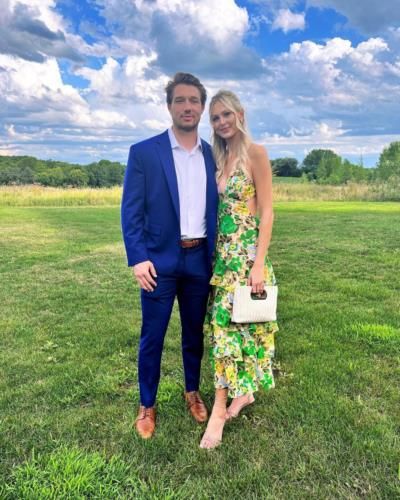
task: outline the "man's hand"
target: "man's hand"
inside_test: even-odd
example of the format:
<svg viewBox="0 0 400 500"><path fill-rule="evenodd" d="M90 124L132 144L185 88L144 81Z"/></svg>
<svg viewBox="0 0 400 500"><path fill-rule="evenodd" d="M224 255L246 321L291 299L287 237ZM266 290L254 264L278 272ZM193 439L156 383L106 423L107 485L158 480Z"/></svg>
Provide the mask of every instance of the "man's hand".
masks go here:
<svg viewBox="0 0 400 500"><path fill-rule="evenodd" d="M136 264L133 268L133 273L141 288L151 293L157 285L157 284L153 278L157 277L156 271L152 262L150 261L146 261Z"/></svg>

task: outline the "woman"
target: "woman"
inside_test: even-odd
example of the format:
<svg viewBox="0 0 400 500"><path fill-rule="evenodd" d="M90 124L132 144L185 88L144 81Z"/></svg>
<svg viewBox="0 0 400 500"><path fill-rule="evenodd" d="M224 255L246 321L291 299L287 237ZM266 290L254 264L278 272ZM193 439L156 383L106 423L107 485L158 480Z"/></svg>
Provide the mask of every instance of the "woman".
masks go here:
<svg viewBox="0 0 400 500"><path fill-rule="evenodd" d="M260 386L266 389L274 387L271 362L274 352L274 334L278 329L276 322L245 324L231 323L231 315L234 290L237 284L252 286L252 293L262 293L265 284L275 284L275 277L267 253L270 242L273 222L272 195L272 172L266 151L262 146L252 143L245 122L244 111L236 95L229 91L221 90L212 99L210 105L210 118L213 131L213 150L217 166L217 179L220 198L218 221L219 230L214 271L211 281L213 286L206 324L211 340L211 352L215 374L215 400L211 416L200 444L201 448L213 449L221 443L225 421L238 416L242 408L254 402L253 394ZM226 407L228 396L232 398L230 406Z"/></svg>

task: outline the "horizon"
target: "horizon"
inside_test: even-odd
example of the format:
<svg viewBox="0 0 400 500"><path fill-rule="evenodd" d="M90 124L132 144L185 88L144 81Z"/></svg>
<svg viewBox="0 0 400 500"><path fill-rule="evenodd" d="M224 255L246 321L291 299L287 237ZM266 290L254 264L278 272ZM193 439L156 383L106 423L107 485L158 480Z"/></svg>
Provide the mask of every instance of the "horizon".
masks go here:
<svg viewBox="0 0 400 500"><path fill-rule="evenodd" d="M41 158L27 154L19 155L3 155L0 153L0 158L21 158L26 157L33 158L39 161L50 162L60 162L67 163L73 165L77 165L83 167L90 165L92 163L97 163L101 161L108 161L112 163L119 163L126 167L126 163L118 160L114 160L107 158L101 158L87 163L71 162L62 159L48 158ZM294 157L295 156L290 157L288 156L286 157L269 158L272 161L283 159L298 159ZM368 169L377 168L377 165L369 166L362 164L363 167ZM302 167L305 155L301 162L298 160L298 168ZM353 164L360 165L360 162L352 162ZM342 160L346 160L347 159L341 156ZM326 149L324 148L314 148L317 149ZM334 153L336 152L332 150ZM362 160L362 158L359 159Z"/></svg>

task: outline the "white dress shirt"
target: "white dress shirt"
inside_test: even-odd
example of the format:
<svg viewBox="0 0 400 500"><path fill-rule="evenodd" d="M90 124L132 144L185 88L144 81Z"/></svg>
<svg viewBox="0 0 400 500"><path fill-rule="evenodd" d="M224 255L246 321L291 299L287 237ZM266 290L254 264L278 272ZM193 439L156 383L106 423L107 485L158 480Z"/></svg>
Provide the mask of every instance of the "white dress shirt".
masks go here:
<svg viewBox="0 0 400 500"><path fill-rule="evenodd" d="M204 158L202 150L200 137L198 135L196 146L190 151L185 150L178 142L171 127L168 131L171 144L177 178L179 198L181 237L183 239L202 238L206 236L206 171Z"/></svg>

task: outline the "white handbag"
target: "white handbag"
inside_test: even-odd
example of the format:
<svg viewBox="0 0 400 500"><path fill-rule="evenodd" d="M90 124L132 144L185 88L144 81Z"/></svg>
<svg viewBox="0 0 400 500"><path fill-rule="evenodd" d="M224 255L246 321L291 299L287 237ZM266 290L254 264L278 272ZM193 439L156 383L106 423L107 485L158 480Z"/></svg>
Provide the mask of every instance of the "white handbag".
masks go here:
<svg viewBox="0 0 400 500"><path fill-rule="evenodd" d="M278 287L275 285L265 285L263 294L252 294L251 292L252 286L242 286L238 285L234 291L233 307L231 321L235 323L253 323L271 321L276 321L276 316Z"/></svg>

